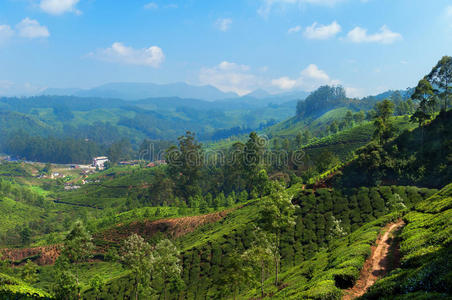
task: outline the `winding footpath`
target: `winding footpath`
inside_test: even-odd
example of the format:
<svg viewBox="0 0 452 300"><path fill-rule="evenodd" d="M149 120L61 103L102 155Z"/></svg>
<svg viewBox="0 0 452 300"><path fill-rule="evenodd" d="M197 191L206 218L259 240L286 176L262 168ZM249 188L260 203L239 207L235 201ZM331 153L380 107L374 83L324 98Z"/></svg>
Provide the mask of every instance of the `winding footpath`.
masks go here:
<svg viewBox="0 0 452 300"><path fill-rule="evenodd" d="M350 300L361 296L380 278L388 272L390 258L388 254L391 246L394 242L392 238L392 233L396 231L405 225L402 219L397 222L387 224L384 228L384 234L379 237L376 242L376 246L372 247L371 256L367 259L361 272L360 277L352 288L344 291L346 295L341 299L346 300Z"/></svg>

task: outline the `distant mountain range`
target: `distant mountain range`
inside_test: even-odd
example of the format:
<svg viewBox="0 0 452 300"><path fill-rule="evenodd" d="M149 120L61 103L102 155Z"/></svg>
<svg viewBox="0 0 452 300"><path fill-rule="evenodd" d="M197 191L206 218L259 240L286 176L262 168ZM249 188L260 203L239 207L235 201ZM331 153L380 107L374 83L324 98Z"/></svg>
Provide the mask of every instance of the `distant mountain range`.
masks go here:
<svg viewBox="0 0 452 300"><path fill-rule="evenodd" d="M61 96L71 96L97 98L120 99L130 101L160 98L173 99L177 98L184 99L227 102L228 104L265 106L269 104L281 104L305 99L311 93L301 90L275 94L271 94L261 88L243 96L240 96L232 92L224 92L210 85L200 86L191 85L183 82L167 84L144 83L124 82L109 83L89 89L69 88L48 88L38 95ZM374 96L363 97L377 100L381 100L389 97L395 92L399 92L404 99L408 98L412 94L412 89L395 91L390 90Z"/></svg>
<svg viewBox="0 0 452 300"><path fill-rule="evenodd" d="M127 100L136 100L148 98L174 97L199 99L212 101L229 98L239 98L237 94L230 92L223 92L216 88L208 85L204 86L195 86L184 83L158 84L150 83L131 83L122 82L120 83L110 83L89 89L66 89L50 88L45 90L40 94L45 95L51 95L89 97L116 98Z"/></svg>
<svg viewBox="0 0 452 300"><path fill-rule="evenodd" d="M241 97L235 93L231 92L224 92L210 85L200 86L190 85L186 83L157 84L151 83L132 83L120 82L118 83L109 83L89 89L67 88L49 88L40 93L40 95L67 96L89 97L112 98L127 100L138 100L150 98L174 98L172 97L191 99L197 99L209 101L240 99L241 102L260 100L265 100L260 104L266 104L270 103L279 104L293 100L303 99L310 93L303 91L297 91L272 95L261 88Z"/></svg>

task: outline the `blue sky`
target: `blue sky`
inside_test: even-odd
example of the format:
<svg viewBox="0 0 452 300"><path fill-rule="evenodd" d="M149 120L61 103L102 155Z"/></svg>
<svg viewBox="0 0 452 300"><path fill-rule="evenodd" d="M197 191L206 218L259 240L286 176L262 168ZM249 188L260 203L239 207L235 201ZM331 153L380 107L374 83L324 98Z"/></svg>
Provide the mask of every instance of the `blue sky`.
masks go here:
<svg viewBox="0 0 452 300"><path fill-rule="evenodd" d="M447 0L217 0L151 0L0 0L0 95L24 95L38 92L47 87L66 88L71 87L88 88L109 82L144 82L167 83L181 81L196 85L209 84L224 90L242 94L261 88L274 93L295 90L312 90L322 84L342 84L350 96L363 96L391 89L402 89L413 86L444 55L452 55L452 2Z"/></svg>

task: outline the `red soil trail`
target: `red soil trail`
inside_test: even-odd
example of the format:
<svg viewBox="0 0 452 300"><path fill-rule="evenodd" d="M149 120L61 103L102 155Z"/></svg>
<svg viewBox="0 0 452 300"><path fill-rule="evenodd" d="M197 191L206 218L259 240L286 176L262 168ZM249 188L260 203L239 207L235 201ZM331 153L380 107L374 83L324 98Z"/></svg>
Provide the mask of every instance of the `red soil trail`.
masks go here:
<svg viewBox="0 0 452 300"><path fill-rule="evenodd" d="M390 265L389 249L394 242L392 238L392 233L404 226L403 220L400 220L395 223L390 223L385 226L383 235L380 235L376 242L376 246L372 246L371 256L367 259L361 272L360 277L352 288L345 290L345 295L341 300L351 300L364 295L366 292L375 282L389 271ZM399 254L395 253L396 259Z"/></svg>

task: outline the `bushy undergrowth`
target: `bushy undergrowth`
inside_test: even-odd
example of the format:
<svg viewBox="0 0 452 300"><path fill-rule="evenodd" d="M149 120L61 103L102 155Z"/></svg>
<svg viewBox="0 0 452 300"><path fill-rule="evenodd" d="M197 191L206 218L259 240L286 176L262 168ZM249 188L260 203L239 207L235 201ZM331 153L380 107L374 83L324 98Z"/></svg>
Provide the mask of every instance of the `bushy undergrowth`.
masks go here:
<svg viewBox="0 0 452 300"><path fill-rule="evenodd" d="M41 299L51 299L51 296L47 293L36 288L32 287L24 282L16 278L9 275L0 273L0 299L7 299L5 300L13 299L18 300Z"/></svg>

